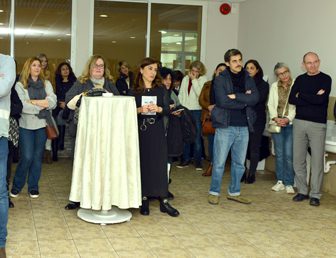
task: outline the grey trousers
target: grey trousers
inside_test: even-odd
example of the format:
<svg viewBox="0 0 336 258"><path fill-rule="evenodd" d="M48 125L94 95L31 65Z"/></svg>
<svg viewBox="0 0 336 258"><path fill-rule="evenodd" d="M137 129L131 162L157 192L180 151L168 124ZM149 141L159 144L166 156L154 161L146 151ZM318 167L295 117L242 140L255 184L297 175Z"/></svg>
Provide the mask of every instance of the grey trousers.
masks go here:
<svg viewBox="0 0 336 258"><path fill-rule="evenodd" d="M323 180L324 170L324 158L325 146L326 128L326 124L312 122L298 119L294 119L293 124L293 163L295 174L295 182L299 193L307 195L309 193L310 198L321 198L321 188ZM310 188L310 192L308 192L308 186L306 178L307 178L306 157L309 146L311 149L311 167Z"/></svg>

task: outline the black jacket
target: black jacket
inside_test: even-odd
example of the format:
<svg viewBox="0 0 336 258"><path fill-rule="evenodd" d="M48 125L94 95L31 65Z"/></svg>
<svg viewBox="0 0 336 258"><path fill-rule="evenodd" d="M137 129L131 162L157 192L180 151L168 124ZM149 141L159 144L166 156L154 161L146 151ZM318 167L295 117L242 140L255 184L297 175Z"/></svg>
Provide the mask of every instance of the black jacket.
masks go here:
<svg viewBox="0 0 336 258"><path fill-rule="evenodd" d="M121 96L122 95L128 95L129 89L131 89L133 88L133 84L134 76L132 72L129 72L129 77L123 74L120 74L120 75L116 82L116 86ZM127 78L129 78L129 88L126 80Z"/></svg>
<svg viewBox="0 0 336 258"><path fill-rule="evenodd" d="M252 77L250 77L248 73L244 71L245 90L251 90L251 94L239 93L235 93L237 99L231 99L227 96L230 94L233 94L233 85L231 77L229 71L225 70L215 78L213 87L215 100L215 106L211 113L212 122L213 128L227 128L230 123L230 110L238 109L242 109L246 108L246 113L249 131L253 132L253 125L256 120L256 114L253 107L259 100L259 94L254 81Z"/></svg>

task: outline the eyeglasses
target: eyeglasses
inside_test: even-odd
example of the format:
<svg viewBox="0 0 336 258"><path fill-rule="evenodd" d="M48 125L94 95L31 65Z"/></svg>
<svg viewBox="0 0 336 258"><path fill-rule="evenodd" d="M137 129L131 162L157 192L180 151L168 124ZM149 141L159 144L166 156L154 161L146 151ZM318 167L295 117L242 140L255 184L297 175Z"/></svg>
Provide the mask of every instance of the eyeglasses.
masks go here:
<svg viewBox="0 0 336 258"><path fill-rule="evenodd" d="M104 69L104 64L100 64L100 65L95 64L91 66L94 68L97 69Z"/></svg>
<svg viewBox="0 0 336 258"><path fill-rule="evenodd" d="M285 71L281 73L278 73L277 76L280 77L286 76L290 73L289 72L288 70Z"/></svg>

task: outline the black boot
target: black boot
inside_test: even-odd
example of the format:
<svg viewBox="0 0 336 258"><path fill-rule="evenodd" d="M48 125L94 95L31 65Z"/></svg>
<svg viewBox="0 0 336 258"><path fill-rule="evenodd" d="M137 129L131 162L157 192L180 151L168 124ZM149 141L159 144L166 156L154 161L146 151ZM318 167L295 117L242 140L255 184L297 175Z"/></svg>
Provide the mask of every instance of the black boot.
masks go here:
<svg viewBox="0 0 336 258"><path fill-rule="evenodd" d="M145 215L143 216L148 216L150 212L149 209L149 201L147 197L143 197L142 202L142 204L140 208L140 214Z"/></svg>
<svg viewBox="0 0 336 258"><path fill-rule="evenodd" d="M249 173L246 179L246 183L248 184L252 184L256 181L255 177L255 173Z"/></svg>
<svg viewBox="0 0 336 258"><path fill-rule="evenodd" d="M246 178L247 172L246 169L240 181L241 182L246 182Z"/></svg>
<svg viewBox="0 0 336 258"><path fill-rule="evenodd" d="M168 200L173 200L174 199L174 195L169 191L168 192L168 197L167 195Z"/></svg>
<svg viewBox="0 0 336 258"><path fill-rule="evenodd" d="M8 199L9 203L9 208L14 208L14 203L10 200L12 199L8 198L9 200Z"/></svg>
<svg viewBox="0 0 336 258"><path fill-rule="evenodd" d="M177 209L174 208L169 204L167 199L160 199L160 211L164 213L166 213L171 216L174 217L180 216L178 215L180 214Z"/></svg>
<svg viewBox="0 0 336 258"><path fill-rule="evenodd" d="M58 144L58 149L60 150L64 150L64 146L65 130L65 126L58 126L59 131Z"/></svg>
<svg viewBox="0 0 336 258"><path fill-rule="evenodd" d="M52 160L54 161L58 161L58 138L57 138L53 140L52 141Z"/></svg>

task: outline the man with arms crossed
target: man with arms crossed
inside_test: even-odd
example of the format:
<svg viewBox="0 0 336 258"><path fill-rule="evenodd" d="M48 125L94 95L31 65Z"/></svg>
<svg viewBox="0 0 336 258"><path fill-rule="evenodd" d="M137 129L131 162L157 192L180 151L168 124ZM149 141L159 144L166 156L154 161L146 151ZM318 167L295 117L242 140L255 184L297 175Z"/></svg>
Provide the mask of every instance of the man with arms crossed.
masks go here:
<svg viewBox="0 0 336 258"><path fill-rule="evenodd" d="M259 95L254 81L243 68L241 51L235 49L229 49L224 56L224 60L228 68L218 75L214 82L214 86L215 106L211 113L212 123L216 129L214 142L213 157L213 168L211 184L208 198L208 202L215 205L219 203L219 198L225 164L229 152L231 149L231 181L228 190L228 199L243 203L250 203L250 201L240 196L240 181L245 171L244 165L248 143L249 133L249 129L253 132L253 124L256 119L256 114L252 107L258 102Z"/></svg>
<svg viewBox="0 0 336 258"><path fill-rule="evenodd" d="M8 192L6 183L7 167L8 145L8 140L10 108L10 97L11 89L15 81L16 74L15 63L12 57L0 54L0 258L5 258L6 256L5 248L7 233L8 209Z"/></svg>
<svg viewBox="0 0 336 258"><path fill-rule="evenodd" d="M324 73L319 71L320 61L318 55L313 52L308 52L303 57L303 65L307 72L297 77L291 91L289 99L290 104L296 105L296 116L293 122L293 160L295 175L295 182L299 193L293 197L293 201L300 202L310 197L310 205L315 206L320 206L321 188L324 171L323 158L325 146L326 128L328 103L331 89L331 77ZM310 192L307 183L306 156L309 146L311 150L311 169Z"/></svg>

